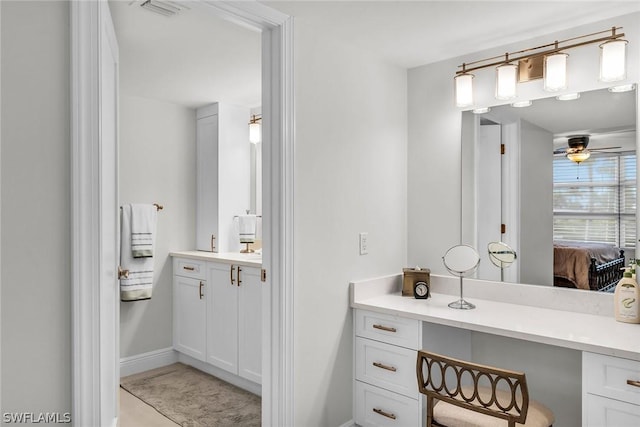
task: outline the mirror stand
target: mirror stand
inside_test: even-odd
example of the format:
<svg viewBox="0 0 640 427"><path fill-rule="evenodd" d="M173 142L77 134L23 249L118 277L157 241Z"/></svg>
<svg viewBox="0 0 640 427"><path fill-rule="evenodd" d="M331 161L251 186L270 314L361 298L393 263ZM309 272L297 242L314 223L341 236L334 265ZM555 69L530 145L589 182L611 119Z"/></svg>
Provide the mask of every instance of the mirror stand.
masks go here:
<svg viewBox="0 0 640 427"><path fill-rule="evenodd" d="M480 262L480 257L477 251L469 245L457 245L450 248L443 257L443 262L445 266L450 273L459 277L460 281L460 299L451 303L447 306L456 309L474 309L475 305L464 300L463 295L463 277L472 274L477 268Z"/></svg>
<svg viewBox="0 0 640 427"><path fill-rule="evenodd" d="M475 305L464 300L463 295L463 276L461 275L459 276L460 284L460 299L456 301L452 302L448 304L448 307L456 309L474 309Z"/></svg>

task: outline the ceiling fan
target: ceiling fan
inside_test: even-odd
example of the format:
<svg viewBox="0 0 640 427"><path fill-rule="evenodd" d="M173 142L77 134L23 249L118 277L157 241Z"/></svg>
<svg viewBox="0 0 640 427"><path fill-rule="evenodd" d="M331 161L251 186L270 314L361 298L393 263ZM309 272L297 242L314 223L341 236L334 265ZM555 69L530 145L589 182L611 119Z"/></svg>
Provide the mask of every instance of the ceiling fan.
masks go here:
<svg viewBox="0 0 640 427"><path fill-rule="evenodd" d="M592 150L587 149L590 137L589 135L570 135L567 142L568 147L560 149L554 150L554 155L564 154L568 159L577 163L581 163L589 158L592 152L609 150L622 148L620 147L605 147L590 149Z"/></svg>

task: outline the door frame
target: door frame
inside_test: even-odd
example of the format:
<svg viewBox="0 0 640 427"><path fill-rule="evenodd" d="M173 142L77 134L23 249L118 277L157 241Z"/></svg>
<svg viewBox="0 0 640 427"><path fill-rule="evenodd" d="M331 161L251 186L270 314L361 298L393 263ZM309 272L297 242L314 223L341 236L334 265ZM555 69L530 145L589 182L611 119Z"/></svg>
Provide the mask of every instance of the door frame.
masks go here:
<svg viewBox="0 0 640 427"><path fill-rule="evenodd" d="M226 1L198 0L202 4L221 17L262 32L263 176L263 268L267 271L263 307L263 366L262 421L267 426L293 426L293 267L294 170L293 18L256 1ZM101 376L107 374L117 378L117 367L101 364L100 349L119 347L100 331L100 244L98 237L101 216L99 202L100 182L98 172L101 166L99 152L100 113L99 109L100 3L107 0L75 1L71 3L71 97L72 277L72 416L75 425L99 425L101 411L105 401L101 393Z"/></svg>

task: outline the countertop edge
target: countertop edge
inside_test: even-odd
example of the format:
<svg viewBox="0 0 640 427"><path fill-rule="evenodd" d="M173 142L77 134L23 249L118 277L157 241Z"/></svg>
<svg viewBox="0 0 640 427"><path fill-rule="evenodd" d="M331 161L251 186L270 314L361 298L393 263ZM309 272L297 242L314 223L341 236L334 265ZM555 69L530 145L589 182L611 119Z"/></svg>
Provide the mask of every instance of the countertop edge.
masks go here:
<svg viewBox="0 0 640 427"><path fill-rule="evenodd" d="M171 257L184 258L195 260L210 261L243 266L247 267L262 268L262 261L246 259L242 258L248 256L247 254L237 253L217 253L201 251L170 251L169 254Z"/></svg>

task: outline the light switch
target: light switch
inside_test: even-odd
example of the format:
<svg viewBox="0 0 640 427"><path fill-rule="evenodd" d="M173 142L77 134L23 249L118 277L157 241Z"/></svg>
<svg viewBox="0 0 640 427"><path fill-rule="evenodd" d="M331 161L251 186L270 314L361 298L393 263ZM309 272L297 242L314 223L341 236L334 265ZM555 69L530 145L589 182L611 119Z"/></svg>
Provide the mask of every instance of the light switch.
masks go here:
<svg viewBox="0 0 640 427"><path fill-rule="evenodd" d="M368 254L368 233L366 232L363 232L359 233L359 247L360 255L364 255Z"/></svg>

